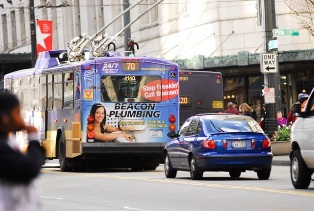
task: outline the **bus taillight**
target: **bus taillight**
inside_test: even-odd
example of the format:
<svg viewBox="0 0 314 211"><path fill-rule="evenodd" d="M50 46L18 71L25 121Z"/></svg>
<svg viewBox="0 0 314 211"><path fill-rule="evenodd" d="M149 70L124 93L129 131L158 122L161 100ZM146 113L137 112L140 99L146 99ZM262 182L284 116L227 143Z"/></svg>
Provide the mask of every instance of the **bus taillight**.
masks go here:
<svg viewBox="0 0 314 211"><path fill-rule="evenodd" d="M169 118L169 122L171 123L175 123L176 119L174 115L172 113Z"/></svg>
<svg viewBox="0 0 314 211"><path fill-rule="evenodd" d="M89 115L87 119L88 123L94 123L95 120L93 116L91 115Z"/></svg>
<svg viewBox="0 0 314 211"><path fill-rule="evenodd" d="M176 118L174 114L171 114L169 117L169 121L171 124L170 123L169 128L171 131L175 131L176 129L176 125L174 123L176 122Z"/></svg>
<svg viewBox="0 0 314 211"><path fill-rule="evenodd" d="M170 123L169 128L171 131L175 131L176 129L176 125L175 124L171 124Z"/></svg>
<svg viewBox="0 0 314 211"><path fill-rule="evenodd" d="M173 65L172 67L171 65L171 70L177 70L177 66Z"/></svg>
<svg viewBox="0 0 314 211"><path fill-rule="evenodd" d="M93 131L94 129L94 125L92 124L88 124L87 128L89 131Z"/></svg>
<svg viewBox="0 0 314 211"><path fill-rule="evenodd" d="M94 137L94 133L95 132L91 131L90 132L89 131L87 135L89 139L93 139Z"/></svg>

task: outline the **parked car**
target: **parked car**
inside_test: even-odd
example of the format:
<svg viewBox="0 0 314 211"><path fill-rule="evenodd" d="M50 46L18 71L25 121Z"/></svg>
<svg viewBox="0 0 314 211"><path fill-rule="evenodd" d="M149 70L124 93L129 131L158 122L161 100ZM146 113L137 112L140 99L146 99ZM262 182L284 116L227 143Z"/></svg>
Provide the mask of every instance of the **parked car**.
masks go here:
<svg viewBox="0 0 314 211"><path fill-rule="evenodd" d="M224 114L209 114L205 113L196 115L189 118L182 125L178 133L172 132L167 135L173 139L165 146L164 153L165 160L164 167L165 174L167 178L175 178L178 170L186 171L190 171L190 175L193 180L202 179L204 171L227 171L231 177L236 178L240 177L241 173L250 170L257 172L257 175L260 180L266 180L270 177L273 155L271 151L271 143L269 139L265 134L257 122L252 118L244 115Z"/></svg>
<svg viewBox="0 0 314 211"><path fill-rule="evenodd" d="M290 172L291 180L293 185L295 189L307 189L310 184L312 175L314 171L314 88L313 88L307 100L303 102L303 105L299 102L295 104L292 109L292 115L298 118L296 120L293 124L291 130L291 135Z"/></svg>

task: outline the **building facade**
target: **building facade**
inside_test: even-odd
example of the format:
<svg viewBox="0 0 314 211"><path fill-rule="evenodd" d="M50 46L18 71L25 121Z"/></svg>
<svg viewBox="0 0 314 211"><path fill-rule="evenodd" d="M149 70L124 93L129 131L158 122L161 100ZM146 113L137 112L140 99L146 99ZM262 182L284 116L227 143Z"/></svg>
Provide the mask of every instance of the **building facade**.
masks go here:
<svg viewBox="0 0 314 211"><path fill-rule="evenodd" d="M244 102L251 103L258 111L263 102L262 89L265 77L260 70L260 54L266 51L264 19L263 15L262 0L250 1L170 0L164 0L132 24L130 28L131 33L129 37L139 44L139 49L135 52L137 56L161 57L179 63L181 69L212 71L223 72L225 105L230 101L234 101L240 104ZM84 34L91 36L107 25L106 29L100 32L109 36L116 36L126 24L122 16L108 26L111 21L121 13L125 4L135 5L139 0L34 0L34 6L35 20L53 20L53 49L66 49L69 41L78 36ZM290 107L297 99L297 94L301 92L309 92L314 84L314 37L307 31L301 28L297 20L283 0L275 0L276 28L299 29L299 36L283 36L277 38L278 46L278 51L280 87L280 99L282 103L282 111L286 115ZM3 0L0 6L1 19L0 24L0 79L6 73L18 69L29 67L30 61L20 58L28 58L31 51L30 13L30 0ZM133 8L130 12L130 22L135 20L159 0L142 0L139 6ZM123 31L114 42L118 51L123 52L125 45Z"/></svg>

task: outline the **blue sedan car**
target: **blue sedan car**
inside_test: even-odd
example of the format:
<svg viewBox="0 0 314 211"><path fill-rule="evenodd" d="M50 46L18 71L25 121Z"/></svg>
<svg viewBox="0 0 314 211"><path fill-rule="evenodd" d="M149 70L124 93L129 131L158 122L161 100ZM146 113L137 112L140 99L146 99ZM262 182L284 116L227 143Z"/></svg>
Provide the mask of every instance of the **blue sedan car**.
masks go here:
<svg viewBox="0 0 314 211"><path fill-rule="evenodd" d="M265 180L269 179L271 171L271 167L273 155L271 151L271 143L269 139L265 134L256 121L250 117L242 115L224 114L199 114L186 120L178 133L167 133L172 140L165 146L164 153L165 162L164 167L165 174L167 178L175 178L178 170L183 171L190 171L190 175L193 180L202 179L204 171L225 171L229 172L230 177L239 178L241 173L250 170L257 172L257 177L261 180Z"/></svg>

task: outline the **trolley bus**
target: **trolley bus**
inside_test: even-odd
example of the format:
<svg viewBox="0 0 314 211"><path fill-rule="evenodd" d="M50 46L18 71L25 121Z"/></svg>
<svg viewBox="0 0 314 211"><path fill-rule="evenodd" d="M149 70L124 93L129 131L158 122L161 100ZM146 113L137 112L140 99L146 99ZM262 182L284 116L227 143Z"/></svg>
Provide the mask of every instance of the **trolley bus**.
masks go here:
<svg viewBox="0 0 314 211"><path fill-rule="evenodd" d="M180 87L180 125L189 117L195 115L199 113L204 113L219 112L223 110L223 89L222 74L219 72L206 71L184 70L180 70L180 75L179 79Z"/></svg>
<svg viewBox="0 0 314 211"><path fill-rule="evenodd" d="M177 64L162 59L143 57L124 57L115 52L103 57L96 57L92 59L72 62L62 59L66 51L58 50L40 53L34 68L16 71L4 76L4 88L17 95L21 103L22 114L26 122L39 128L42 146L46 149L46 159L59 159L61 171L79 170L88 166L117 167L131 168L135 170L153 170L162 162L164 145L169 141L167 132L178 129L179 109L179 68ZM91 112L91 107L97 103L103 105L105 109L106 124L120 129L114 133L124 133L132 135L132 141L119 138L113 141L106 141L96 140L93 133L95 129L92 125L96 118ZM26 134L18 132L15 139L22 148L27 146Z"/></svg>

